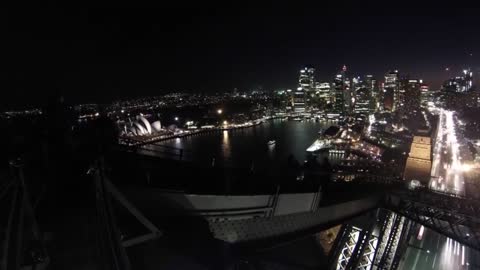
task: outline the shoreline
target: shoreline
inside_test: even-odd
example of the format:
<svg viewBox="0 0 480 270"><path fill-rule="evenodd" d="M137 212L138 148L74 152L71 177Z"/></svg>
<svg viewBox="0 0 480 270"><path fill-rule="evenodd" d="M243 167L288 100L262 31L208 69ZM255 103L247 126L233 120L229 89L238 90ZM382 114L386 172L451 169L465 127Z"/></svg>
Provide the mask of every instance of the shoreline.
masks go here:
<svg viewBox="0 0 480 270"><path fill-rule="evenodd" d="M119 144L129 146L140 146L156 142L165 141L173 139L180 138L208 133L218 132L225 131L237 130L254 127L262 124L266 122L266 121L284 118L288 116L271 116L264 118L253 120L251 124L238 125L231 127L220 127L204 128L196 129L192 131L187 130L180 133L169 135L164 135L156 136L142 140L137 140L129 137L119 138Z"/></svg>

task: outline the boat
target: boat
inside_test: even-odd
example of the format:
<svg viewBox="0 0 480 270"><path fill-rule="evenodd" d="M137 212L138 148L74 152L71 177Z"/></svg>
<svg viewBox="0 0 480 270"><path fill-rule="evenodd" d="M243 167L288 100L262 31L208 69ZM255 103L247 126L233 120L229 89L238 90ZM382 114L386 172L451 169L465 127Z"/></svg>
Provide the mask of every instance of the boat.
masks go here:
<svg viewBox="0 0 480 270"><path fill-rule="evenodd" d="M271 146L275 145L276 141L274 140L270 140L270 142L269 140L267 144L270 146Z"/></svg>

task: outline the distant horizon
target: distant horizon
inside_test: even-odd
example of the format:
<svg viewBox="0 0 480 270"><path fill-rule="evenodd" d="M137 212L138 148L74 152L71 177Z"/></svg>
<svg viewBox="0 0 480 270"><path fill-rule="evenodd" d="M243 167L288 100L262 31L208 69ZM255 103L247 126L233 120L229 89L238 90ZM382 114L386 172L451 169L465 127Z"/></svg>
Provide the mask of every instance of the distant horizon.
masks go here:
<svg viewBox="0 0 480 270"><path fill-rule="evenodd" d="M360 7L346 6L339 13L336 7L325 5L298 6L259 4L252 8L210 6L203 3L198 5L172 7L168 9L82 9L2 10L5 57L0 75L4 89L0 103L0 108L44 104L55 89L60 89L68 100L77 103L102 102L123 98L158 95L171 91L220 92L261 87L265 89L295 88L298 78L298 71L305 65L315 66L318 81L329 81L344 64L354 76L372 74L380 80L387 71L397 69L403 74L409 74L430 84L432 89L438 88L443 81L455 75L465 67L472 67L475 79L480 70L480 39L477 34L480 27L476 9L452 7L418 8L376 6L364 4Z"/></svg>
<svg viewBox="0 0 480 270"><path fill-rule="evenodd" d="M280 90L295 89L298 85L298 83L290 87L264 88L260 89L261 85L245 88L234 87L230 89L222 90L202 90L200 91L192 89L172 90L148 89L150 93L141 93L112 97L104 97L98 98L93 97L87 100L84 100L68 96L68 92L63 92L58 88L52 88L51 92L42 99L41 101L33 102L29 104L12 103L7 105L4 105L0 112L34 109L38 109L46 106L53 97L64 97L65 103L73 106L85 104L94 104L98 105L105 104L110 104L115 102L152 97L162 96L175 93L202 94L212 95L211 94L232 92L235 88L242 92L246 92L258 90L269 92ZM415 76L409 73L403 73L399 70L400 76L409 75L413 79L422 79L425 84L429 85L429 91L439 91L442 84L445 80L441 82L436 86L432 87L431 83L420 77ZM362 78L367 75L371 75L380 82L384 82L384 76L379 76L369 73L361 75L350 75L347 69L348 78L359 76ZM328 82L332 84L335 73L333 74L330 80L318 80L316 75L315 78L317 82ZM296 74L296 81L298 78L300 68ZM474 73L474 79L477 83L477 77ZM459 69L458 75L462 75L460 73L463 69ZM385 72L386 73L396 69L392 69ZM453 76L446 79L454 78L456 76ZM151 91L158 91L158 93L150 92ZM308 65L314 68L316 66ZM454 72L450 68L450 72ZM473 86L477 86L476 82ZM58 93L62 93L62 95L58 95Z"/></svg>

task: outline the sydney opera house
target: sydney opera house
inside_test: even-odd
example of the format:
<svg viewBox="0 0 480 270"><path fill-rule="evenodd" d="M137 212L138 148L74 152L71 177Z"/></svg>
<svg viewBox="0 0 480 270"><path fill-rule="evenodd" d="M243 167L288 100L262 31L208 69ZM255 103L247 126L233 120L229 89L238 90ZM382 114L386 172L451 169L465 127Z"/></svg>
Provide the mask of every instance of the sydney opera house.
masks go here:
<svg viewBox="0 0 480 270"><path fill-rule="evenodd" d="M150 122L143 116L137 116L136 120L125 124L123 128L123 133L124 135L135 136L140 136L156 134L163 131L162 128L161 123L160 121L156 121L150 124Z"/></svg>

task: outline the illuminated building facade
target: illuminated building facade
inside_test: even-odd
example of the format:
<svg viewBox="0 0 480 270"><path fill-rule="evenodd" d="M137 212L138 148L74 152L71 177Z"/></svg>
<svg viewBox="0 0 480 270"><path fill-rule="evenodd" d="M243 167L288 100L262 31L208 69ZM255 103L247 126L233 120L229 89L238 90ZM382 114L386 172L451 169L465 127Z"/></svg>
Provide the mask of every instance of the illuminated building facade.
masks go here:
<svg viewBox="0 0 480 270"><path fill-rule="evenodd" d="M332 93L332 88L330 83L326 82L317 82L315 88L316 88L315 93L321 106L325 108L331 104L334 97Z"/></svg>
<svg viewBox="0 0 480 270"><path fill-rule="evenodd" d="M444 82L442 86L442 90L449 92L454 92L461 93L469 91L472 88L473 84L473 73L470 69L466 69L462 71L462 76L458 76L454 78L452 78Z"/></svg>
<svg viewBox="0 0 480 270"><path fill-rule="evenodd" d="M430 93L428 84L422 83L420 85L420 103L423 108L427 108L428 106L428 102L431 101L431 93Z"/></svg>
<svg viewBox="0 0 480 270"><path fill-rule="evenodd" d="M417 109L420 107L421 97L421 80L414 79L410 79L408 80L404 80L403 85L405 89L405 102L404 106L406 111L412 111Z"/></svg>
<svg viewBox="0 0 480 270"><path fill-rule="evenodd" d="M334 91L334 96L333 113L341 115L345 115L346 111L345 109L348 105L348 103L346 104L345 98L349 96L346 92L349 91L349 87L348 82L346 76L346 70L348 69L344 65L340 73L335 76L333 85Z"/></svg>
<svg viewBox="0 0 480 270"><path fill-rule="evenodd" d="M403 105L403 96L400 90L399 75L398 70L394 70L396 71L391 71L385 74L384 93L384 109L388 111L394 111Z"/></svg>
<svg viewBox="0 0 480 270"><path fill-rule="evenodd" d="M355 98L354 113L358 115L360 115L367 116L371 110L371 95L369 89L365 87L358 87L355 91Z"/></svg>
<svg viewBox="0 0 480 270"><path fill-rule="evenodd" d="M302 87L298 87L294 92L293 99L293 104L294 112L297 113L304 113L305 111L305 104L306 100L305 95L306 95L305 91Z"/></svg>
<svg viewBox="0 0 480 270"><path fill-rule="evenodd" d="M314 77L315 69L311 67L306 67L300 70L299 81L299 87L300 87L308 94L314 91L315 89L315 82Z"/></svg>
<svg viewBox="0 0 480 270"><path fill-rule="evenodd" d="M426 185L430 182L431 165L431 141L430 137L419 136L415 136L412 142L410 151L409 156L406 163L404 174L404 179L408 181L409 180L417 180Z"/></svg>
<svg viewBox="0 0 480 270"><path fill-rule="evenodd" d="M380 90L378 86L377 80L372 76L374 75L366 75L364 79L363 86L367 89L369 93L370 111L372 113L378 110L381 98L380 100Z"/></svg>

